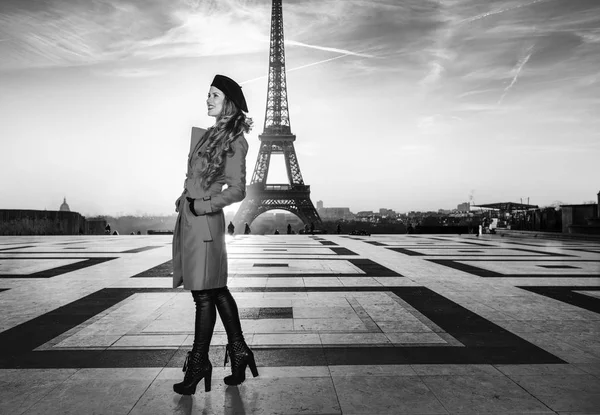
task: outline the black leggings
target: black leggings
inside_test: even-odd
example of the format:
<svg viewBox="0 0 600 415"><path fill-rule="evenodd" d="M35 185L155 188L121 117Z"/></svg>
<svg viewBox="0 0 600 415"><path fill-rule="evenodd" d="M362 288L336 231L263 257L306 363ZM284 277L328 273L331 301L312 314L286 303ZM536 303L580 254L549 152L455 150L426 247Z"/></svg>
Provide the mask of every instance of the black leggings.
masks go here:
<svg viewBox="0 0 600 415"><path fill-rule="evenodd" d="M244 341L238 309L236 302L226 286L217 289L199 290L193 290L192 293L196 306L194 347L208 351L214 329L216 318L217 309L227 333L228 343Z"/></svg>

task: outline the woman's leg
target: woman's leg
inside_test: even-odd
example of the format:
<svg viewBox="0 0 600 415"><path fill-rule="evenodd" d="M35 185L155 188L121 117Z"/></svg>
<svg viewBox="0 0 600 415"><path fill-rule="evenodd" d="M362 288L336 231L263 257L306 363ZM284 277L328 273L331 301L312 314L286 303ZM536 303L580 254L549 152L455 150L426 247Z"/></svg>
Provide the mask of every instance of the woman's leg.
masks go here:
<svg viewBox="0 0 600 415"><path fill-rule="evenodd" d="M232 343L238 341L244 341L239 314L238 308L234 298L233 297L227 287L223 287L216 290L215 301L217 309L227 333L228 343Z"/></svg>
<svg viewBox="0 0 600 415"><path fill-rule="evenodd" d="M244 339L237 305L227 286L216 290L215 300L216 306L226 331L228 339L228 344L226 348L225 363L226 365L228 354L231 359L232 375L225 377L224 382L229 385L237 385L241 383L245 380L245 371L247 366L249 366L254 377L258 376L258 372L256 366L253 353L247 345Z"/></svg>
<svg viewBox="0 0 600 415"><path fill-rule="evenodd" d="M194 394L198 383L204 378L205 380L205 391L208 392L211 388L211 382L212 366L208 357L208 353L216 319L216 311L213 290L191 291L196 305L195 322L195 333L192 351L189 352L185 362L183 370L185 374L183 382L174 385L174 392L185 395Z"/></svg>

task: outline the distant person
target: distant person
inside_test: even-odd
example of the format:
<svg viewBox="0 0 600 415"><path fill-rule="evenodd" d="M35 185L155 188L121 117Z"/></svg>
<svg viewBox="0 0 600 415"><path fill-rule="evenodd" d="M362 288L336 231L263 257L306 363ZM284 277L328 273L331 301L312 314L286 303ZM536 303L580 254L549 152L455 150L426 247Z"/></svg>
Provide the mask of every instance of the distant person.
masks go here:
<svg viewBox="0 0 600 415"><path fill-rule="evenodd" d="M279 235L280 233L276 228L274 232L275 235Z"/></svg>
<svg viewBox="0 0 600 415"><path fill-rule="evenodd" d="M314 235L315 226L313 222L311 222L310 227L310 231L311 235Z"/></svg>
<svg viewBox="0 0 600 415"><path fill-rule="evenodd" d="M233 235L235 230L235 227L231 221L230 222L227 229L228 229L228 233L231 235Z"/></svg>
<svg viewBox="0 0 600 415"><path fill-rule="evenodd" d="M287 227L287 233L288 235L292 234L292 229L291 224L288 224Z"/></svg>
<svg viewBox="0 0 600 415"><path fill-rule="evenodd" d="M137 235L141 235L141 231L138 230L137 233Z"/></svg>
<svg viewBox="0 0 600 415"><path fill-rule="evenodd" d="M338 223L336 227L336 232L337 234L341 234L341 225Z"/></svg>
<svg viewBox="0 0 600 415"><path fill-rule="evenodd" d="M308 234L309 230L309 228L307 224L305 224L304 227L304 234Z"/></svg>
<svg viewBox="0 0 600 415"><path fill-rule="evenodd" d="M107 224L105 228L105 233L106 235L110 235L111 233L111 228L110 224Z"/></svg>
<svg viewBox="0 0 600 415"><path fill-rule="evenodd" d="M226 385L238 385L244 382L246 369L249 365L254 376L258 376L254 355L246 343L243 334L237 304L227 287L228 269L225 235L225 222L223 208L243 200L245 196L246 179L245 160L249 146L243 134L250 131L252 120L245 115L248 109L241 87L233 80L221 75L216 75L210 87L206 101L209 116L215 117L215 124L207 130L192 128L192 141L184 192L176 202L177 219L173 239L173 288L183 283L184 289L191 291L195 304L195 332L192 350L188 352L183 368L185 375L183 381L172 386L177 394L188 395L194 394L198 383L204 379L206 393L211 389L212 365L209 359L209 349L214 329L217 310L226 330L228 343L225 350L225 364L230 357L232 374L223 378Z"/></svg>
<svg viewBox="0 0 600 415"><path fill-rule="evenodd" d="M251 230L248 224L249 223L245 223L245 227L244 232L245 235L249 235L251 232Z"/></svg>
<svg viewBox="0 0 600 415"><path fill-rule="evenodd" d="M414 229L411 223L409 223L407 227L407 234L412 234L414 233Z"/></svg>

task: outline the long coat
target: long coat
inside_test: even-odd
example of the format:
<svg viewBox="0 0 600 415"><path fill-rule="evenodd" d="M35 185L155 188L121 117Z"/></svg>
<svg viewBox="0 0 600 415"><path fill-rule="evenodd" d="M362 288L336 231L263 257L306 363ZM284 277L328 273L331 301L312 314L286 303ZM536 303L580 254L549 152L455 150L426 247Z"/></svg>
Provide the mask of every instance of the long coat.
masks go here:
<svg viewBox="0 0 600 415"><path fill-rule="evenodd" d="M232 142L233 153L225 157L223 172L207 190L203 189L198 173L202 163L199 156L206 148L208 141L204 139L207 130L193 127L186 180L183 193L177 202L179 213L177 219L173 237L173 288L182 284L186 290L202 290L222 287L227 285L227 256L225 240L225 224L223 208L244 199L246 183L246 156L249 146L242 134ZM194 216L185 197L195 198L194 209L199 216Z"/></svg>

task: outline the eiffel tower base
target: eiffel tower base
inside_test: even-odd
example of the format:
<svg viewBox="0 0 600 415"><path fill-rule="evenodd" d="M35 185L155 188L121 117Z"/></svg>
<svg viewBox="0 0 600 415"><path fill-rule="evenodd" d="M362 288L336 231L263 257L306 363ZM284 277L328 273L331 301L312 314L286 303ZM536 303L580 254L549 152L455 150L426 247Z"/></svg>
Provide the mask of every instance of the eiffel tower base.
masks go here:
<svg viewBox="0 0 600 415"><path fill-rule="evenodd" d="M251 224L258 216L270 210L285 210L295 215L306 225L310 227L311 223L317 228L321 224L321 220L310 198L310 191L306 189L310 186L293 186L296 187L303 187L304 189L291 189L266 190L261 187L249 185L248 188L248 194L235 216L233 222L235 227L242 233L244 228L245 223Z"/></svg>

